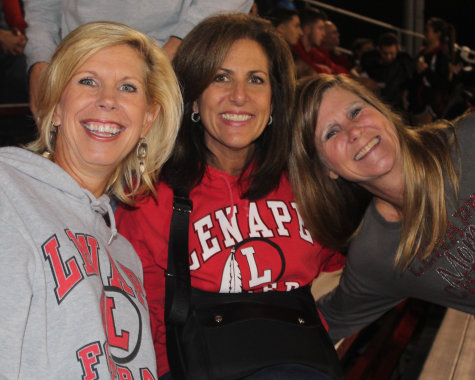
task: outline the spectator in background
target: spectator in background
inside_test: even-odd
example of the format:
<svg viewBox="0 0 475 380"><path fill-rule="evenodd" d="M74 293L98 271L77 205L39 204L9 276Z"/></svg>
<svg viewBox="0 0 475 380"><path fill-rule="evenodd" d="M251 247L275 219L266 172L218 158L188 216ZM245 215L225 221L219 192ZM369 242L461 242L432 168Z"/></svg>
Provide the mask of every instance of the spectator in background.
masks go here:
<svg viewBox="0 0 475 380"><path fill-rule="evenodd" d="M374 49L375 47L373 40L368 38L360 37L361 38L356 38L353 42L351 46L352 56L352 74L356 77L360 75L358 75L361 71L361 58L363 54L367 51Z"/></svg>
<svg viewBox="0 0 475 380"><path fill-rule="evenodd" d="M26 38L24 34L25 24L21 12L20 4L16 1L10 1L6 2L0 0L0 98L0 103L20 103L28 101L28 97L26 73L26 61L24 53L24 49L26 42Z"/></svg>
<svg viewBox="0 0 475 380"><path fill-rule="evenodd" d="M325 36L325 22L328 20L326 14L322 11L314 9L306 9L301 12L300 17L302 25L303 35L297 44L294 48L294 51L297 57L311 66L316 73L327 73L331 74L344 73L348 73L348 70L341 66L337 65L332 61L323 53L319 49L319 48Z"/></svg>
<svg viewBox="0 0 475 380"><path fill-rule="evenodd" d="M408 53L401 51L397 35L391 32L387 32L382 34L379 39L377 48L366 52L362 55L361 62L362 68L375 83L376 92L388 103L396 110L404 114L407 110L408 106L408 100L407 100L410 84L415 70L412 57Z"/></svg>
<svg viewBox="0 0 475 380"><path fill-rule="evenodd" d="M119 8L114 0L25 0L25 16L28 26L27 31L28 43L25 50L30 77L30 95L32 111L36 113L40 79L47 67L52 54L60 40L73 29L84 23L97 20L104 20L120 22L136 28L147 34L159 43L170 58L174 56L176 50L182 39L196 24L209 15L223 11L237 11L248 13L252 5L253 0L230 0L217 2L212 0L199 0L195 1L187 0L164 0L160 1L148 0L138 0L134 2L122 2Z"/></svg>
<svg viewBox="0 0 475 380"><path fill-rule="evenodd" d="M279 6L271 10L266 17L276 28L277 30L290 46L295 46L299 40L303 35L299 15L297 11L289 8Z"/></svg>
<svg viewBox="0 0 475 380"><path fill-rule="evenodd" d="M414 81L411 89L410 104L414 124L426 123L442 116L446 108L450 91L450 65L454 58L455 31L452 25L440 18L431 18L426 22L425 29L425 43L416 58L416 71Z"/></svg>
<svg viewBox="0 0 475 380"><path fill-rule="evenodd" d="M329 57L334 63L343 67L349 71L352 67L352 63L350 55L342 51L340 47L340 34L336 25L332 21L328 20L325 23L325 35L322 41L320 48L321 51Z"/></svg>
<svg viewBox="0 0 475 380"><path fill-rule="evenodd" d="M296 74L298 78L315 74L315 72L311 65L300 59L298 57L293 49L303 35L299 14L296 10L286 7L279 6L272 9L265 18L270 20L277 30L290 46L296 69Z"/></svg>

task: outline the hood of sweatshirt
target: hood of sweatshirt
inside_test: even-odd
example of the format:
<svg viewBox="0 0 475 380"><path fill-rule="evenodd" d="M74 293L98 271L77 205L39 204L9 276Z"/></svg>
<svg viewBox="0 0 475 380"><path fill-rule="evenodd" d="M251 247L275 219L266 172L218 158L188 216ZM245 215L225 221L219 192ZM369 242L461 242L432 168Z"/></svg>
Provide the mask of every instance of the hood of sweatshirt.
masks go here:
<svg viewBox="0 0 475 380"><path fill-rule="evenodd" d="M41 183L51 188L52 191L51 196L55 193L59 196L68 197L77 202L79 207L83 207L89 209L102 216L108 214L110 221L110 236L108 239L109 244L117 233L114 216L110 203L110 198L105 194L97 198L88 190L80 187L78 183L64 170L60 166L41 156L25 149L14 147L8 147L4 148L0 148L0 168L5 165L5 169L7 169L13 173L16 172L22 173L23 184L35 189L35 183ZM0 180L0 187L4 180Z"/></svg>

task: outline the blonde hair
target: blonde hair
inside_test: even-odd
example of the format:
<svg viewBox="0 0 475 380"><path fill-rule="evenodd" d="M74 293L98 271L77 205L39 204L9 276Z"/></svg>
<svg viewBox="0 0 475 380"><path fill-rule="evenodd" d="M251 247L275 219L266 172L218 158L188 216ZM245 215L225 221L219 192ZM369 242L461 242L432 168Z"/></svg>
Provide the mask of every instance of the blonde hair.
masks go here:
<svg viewBox="0 0 475 380"><path fill-rule="evenodd" d="M51 137L54 132L52 121L56 106L59 102L64 89L74 74L89 58L102 49L122 44L135 48L144 61L146 92L148 103L160 105L160 111L145 138L147 145L147 155L143 160L145 164L145 171L141 174L136 150L132 149L123 161L119 164L106 187L106 191L117 196L120 200L130 204L139 196L149 192L155 193L153 184L157 179L161 168L172 152L181 120L183 107L179 85L168 58L151 38L136 30L123 24L112 22L91 22L78 27L62 40L55 52L46 73L42 79L38 109L38 124L40 131L40 137L27 147L38 154L46 151L54 155L55 145Z"/></svg>
<svg viewBox="0 0 475 380"><path fill-rule="evenodd" d="M330 88L338 87L353 93L375 108L393 123L400 143L403 165L404 194L402 231L395 258L395 265L402 269L406 269L415 257L427 258L447 230L447 216L445 202L447 192L453 190L454 194L458 194L458 180L451 153L455 140L455 131L452 124L444 121L412 129L404 124L400 116L395 113L369 90L350 78L323 74L316 77L303 79L298 85L294 113L294 125L292 147L289 165L289 173L294 193L302 218L314 237L324 245L341 249L347 246L357 232L371 195L356 184L341 178L334 180L329 178L327 169L319 156L315 142L315 131L318 115L318 110L325 92ZM448 189L444 182L444 174L449 174Z"/></svg>

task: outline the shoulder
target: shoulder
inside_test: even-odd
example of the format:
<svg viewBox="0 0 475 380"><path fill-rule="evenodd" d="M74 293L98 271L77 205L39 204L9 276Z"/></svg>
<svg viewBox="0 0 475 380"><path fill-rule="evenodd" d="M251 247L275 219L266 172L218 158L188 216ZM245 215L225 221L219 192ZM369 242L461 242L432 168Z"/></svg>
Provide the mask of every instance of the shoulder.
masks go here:
<svg viewBox="0 0 475 380"><path fill-rule="evenodd" d="M152 231L162 225L169 215L171 217L173 198L173 193L170 187L162 182L158 182L155 187L157 193L157 197L149 195L141 199L133 205L119 204L115 214L116 219L119 232L128 236L124 231L134 231L143 230Z"/></svg>
<svg viewBox="0 0 475 380"><path fill-rule="evenodd" d="M461 133L458 131L466 131L469 133L473 134L475 130L475 112L472 112L460 118L456 121L457 131L457 133Z"/></svg>
<svg viewBox="0 0 475 380"><path fill-rule="evenodd" d="M475 112L467 115L461 118L456 121L456 132L457 142L461 151L461 154L464 156L468 154L474 155L475 150L473 148L475 136Z"/></svg>

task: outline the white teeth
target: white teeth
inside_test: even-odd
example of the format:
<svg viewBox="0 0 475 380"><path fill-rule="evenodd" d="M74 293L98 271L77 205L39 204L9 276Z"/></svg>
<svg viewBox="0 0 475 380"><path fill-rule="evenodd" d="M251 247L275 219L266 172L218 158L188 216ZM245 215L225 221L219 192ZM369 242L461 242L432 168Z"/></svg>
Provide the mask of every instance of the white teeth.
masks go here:
<svg viewBox="0 0 475 380"><path fill-rule="evenodd" d="M121 128L115 124L107 124L99 123L101 124L89 123L82 123L83 126L91 133L95 135L102 136L114 136L121 132Z"/></svg>
<svg viewBox="0 0 475 380"><path fill-rule="evenodd" d="M380 142L380 137L378 136L373 139L361 150L358 153L355 157L354 159L357 161L362 159L372 148Z"/></svg>
<svg viewBox="0 0 475 380"><path fill-rule="evenodd" d="M252 116L248 114L232 114L224 113L226 114L222 114L222 116L225 120L234 121L245 121L249 120Z"/></svg>

